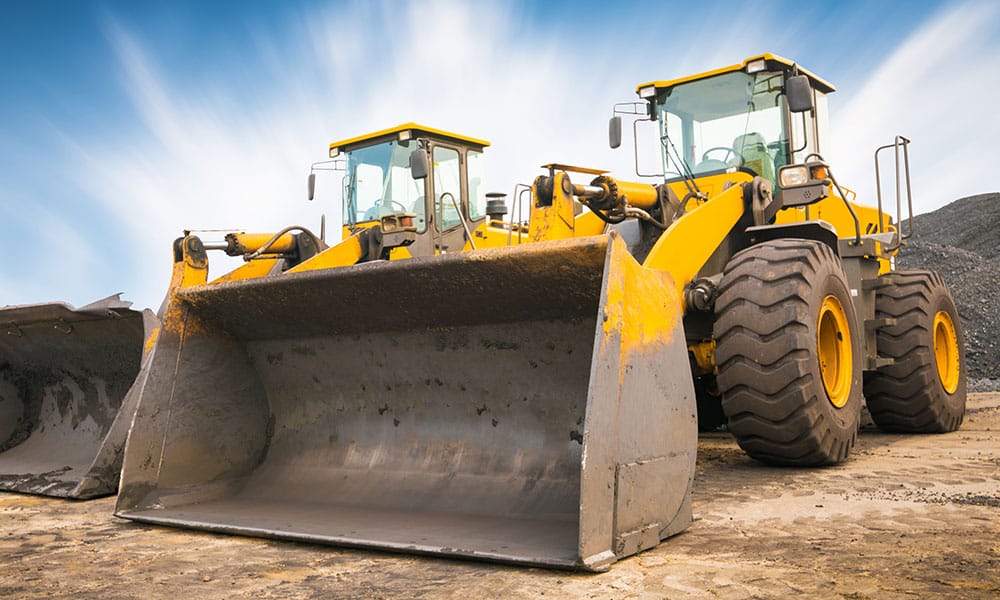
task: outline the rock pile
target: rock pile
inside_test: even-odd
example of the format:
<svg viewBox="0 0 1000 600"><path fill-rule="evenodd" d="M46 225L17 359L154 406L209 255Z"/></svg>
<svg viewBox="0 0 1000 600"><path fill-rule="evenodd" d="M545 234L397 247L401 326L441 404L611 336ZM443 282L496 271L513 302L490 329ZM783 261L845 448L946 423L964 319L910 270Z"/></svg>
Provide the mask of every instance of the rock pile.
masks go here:
<svg viewBox="0 0 1000 600"><path fill-rule="evenodd" d="M969 369L969 390L974 391L1000 388L1000 193L990 193L963 198L930 213L916 216L914 234L897 256L897 269L932 269L938 271L946 281L955 300L966 335L966 353Z"/></svg>

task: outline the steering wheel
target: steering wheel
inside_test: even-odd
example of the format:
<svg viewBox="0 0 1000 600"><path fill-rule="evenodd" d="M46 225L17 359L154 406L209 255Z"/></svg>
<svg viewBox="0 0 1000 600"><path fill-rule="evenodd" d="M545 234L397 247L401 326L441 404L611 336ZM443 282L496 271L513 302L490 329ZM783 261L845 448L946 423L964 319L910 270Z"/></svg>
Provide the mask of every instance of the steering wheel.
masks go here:
<svg viewBox="0 0 1000 600"><path fill-rule="evenodd" d="M402 212L407 212L405 206L398 202L393 200L383 200L383 205L387 205L391 208L393 213Z"/></svg>
<svg viewBox="0 0 1000 600"><path fill-rule="evenodd" d="M377 220L383 212L384 214L383 207L387 206L391 209L391 213L384 213L388 214L404 212L407 212L406 208L399 202L389 199L384 199L376 201L375 205L368 209L364 214L364 220Z"/></svg>
<svg viewBox="0 0 1000 600"><path fill-rule="evenodd" d="M720 161L726 164L730 164L730 155L739 159L738 166L743 166L744 162L743 156L730 147L724 146L720 147L712 147L705 151L702 156L702 162L709 160L709 154L715 151L722 151L727 152Z"/></svg>

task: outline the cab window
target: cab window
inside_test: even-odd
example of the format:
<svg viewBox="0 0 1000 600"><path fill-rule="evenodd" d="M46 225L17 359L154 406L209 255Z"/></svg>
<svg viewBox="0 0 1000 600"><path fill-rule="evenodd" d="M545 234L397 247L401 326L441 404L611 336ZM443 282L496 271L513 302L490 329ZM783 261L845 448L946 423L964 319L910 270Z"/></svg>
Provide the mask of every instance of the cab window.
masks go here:
<svg viewBox="0 0 1000 600"><path fill-rule="evenodd" d="M478 151L468 150L467 155L469 190L469 216L470 220L477 220L485 216L486 202L485 191L486 193L485 173L483 153Z"/></svg>
<svg viewBox="0 0 1000 600"><path fill-rule="evenodd" d="M436 220L438 231L444 231L461 224L460 209L462 200L461 193L459 153L455 149L437 146L433 150L434 191Z"/></svg>

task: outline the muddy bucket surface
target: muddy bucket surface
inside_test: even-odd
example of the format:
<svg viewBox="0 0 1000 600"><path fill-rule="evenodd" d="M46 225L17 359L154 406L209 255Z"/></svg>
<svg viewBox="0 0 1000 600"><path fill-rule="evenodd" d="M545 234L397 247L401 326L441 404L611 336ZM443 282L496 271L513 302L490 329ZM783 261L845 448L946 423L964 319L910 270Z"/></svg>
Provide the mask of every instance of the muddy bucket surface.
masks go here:
<svg viewBox="0 0 1000 600"><path fill-rule="evenodd" d="M180 289L175 295L148 370L128 443L116 515L139 521L268 537L598 571L685 528L690 521L689 493L696 447L696 421L693 394L675 289L666 277L639 267L614 235L309 272ZM670 327L643 325L640 316Z"/></svg>
<svg viewBox="0 0 1000 600"><path fill-rule="evenodd" d="M146 329L155 329L156 320L152 313L133 310L116 295L77 309L60 302L0 307L0 489L59 497L88 498L116 493L125 439L136 401L125 398L140 369Z"/></svg>

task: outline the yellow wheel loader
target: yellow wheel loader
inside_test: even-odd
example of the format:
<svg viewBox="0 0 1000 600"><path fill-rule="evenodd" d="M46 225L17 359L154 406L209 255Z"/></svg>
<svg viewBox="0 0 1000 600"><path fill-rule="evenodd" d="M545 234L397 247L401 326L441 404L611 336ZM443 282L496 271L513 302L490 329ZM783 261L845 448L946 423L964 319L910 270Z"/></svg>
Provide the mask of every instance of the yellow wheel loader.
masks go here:
<svg viewBox="0 0 1000 600"><path fill-rule="evenodd" d="M642 112L658 129L664 173L658 185L621 181L599 170L550 163L531 187L530 220L504 219L504 201L481 194L474 171L486 142L411 124L332 144L329 155L344 168L345 239L334 246L301 227L265 234L232 234L216 245L187 234L174 243L174 269L159 339L143 372L139 404L127 445L116 515L135 521L321 543L599 571L686 528L691 522L690 494L697 445L698 403L706 420L714 407L749 455L776 464L817 465L843 461L856 439L864 373L872 412L880 426L907 431L945 431L958 427L964 407L965 371L960 322L941 280L928 272L894 273L890 258L905 237L881 209L855 205L820 155L829 84L780 57L765 55L701 75L638 87ZM245 266L209 281L207 252L215 248L247 258ZM620 142L621 119L611 120L612 146ZM906 158L906 139L891 146Z"/></svg>
<svg viewBox="0 0 1000 600"><path fill-rule="evenodd" d="M124 446L138 397L129 391L138 374L145 346L151 347L158 323L151 311L134 311L116 295L76 309L61 302L0 307L0 441L0 490L82 499L116 493Z"/></svg>

